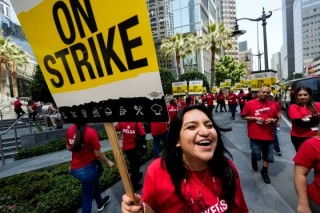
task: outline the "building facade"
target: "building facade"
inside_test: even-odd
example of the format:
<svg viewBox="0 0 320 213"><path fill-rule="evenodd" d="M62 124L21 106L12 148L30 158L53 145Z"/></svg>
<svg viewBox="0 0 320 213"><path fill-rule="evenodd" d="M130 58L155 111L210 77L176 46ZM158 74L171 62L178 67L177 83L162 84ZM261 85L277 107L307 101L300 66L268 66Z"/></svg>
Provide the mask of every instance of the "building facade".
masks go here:
<svg viewBox="0 0 320 213"><path fill-rule="evenodd" d="M314 62L314 60L320 56L320 0L296 0L293 6L294 16L294 26L295 32L294 36L295 54L295 63L296 73L305 73L305 75L309 65Z"/></svg>
<svg viewBox="0 0 320 213"><path fill-rule="evenodd" d="M31 80L36 67L36 63L34 59L33 53L29 44L22 30L21 26L17 24L12 21L11 15L16 15L14 14L10 14L11 9L11 5L9 0L0 0L0 30L1 32L0 36L4 38L10 38L10 41L20 47L26 52L30 54L32 58L28 63L22 66L18 66L15 71L16 77L16 83L17 84L13 83L13 79L12 70L9 70L8 64L2 66L0 78L1 87L1 98L5 97L5 96L9 97L20 96L26 96L27 91L28 89L28 85Z"/></svg>
<svg viewBox="0 0 320 213"><path fill-rule="evenodd" d="M277 52L277 53L272 54L271 63L271 69L277 71L277 77L278 79L282 79L283 78L283 74L281 70L281 52Z"/></svg>
<svg viewBox="0 0 320 213"><path fill-rule="evenodd" d="M295 71L295 56L294 39L293 8L294 0L282 0L282 12L283 34L283 49L281 59L282 57L282 65L283 75L287 77L288 76L292 75Z"/></svg>
<svg viewBox="0 0 320 213"><path fill-rule="evenodd" d="M247 72L246 75L248 78L253 70L253 58L252 49L244 49L243 51L239 51L238 58L239 63L245 63L247 64L246 68Z"/></svg>
<svg viewBox="0 0 320 213"><path fill-rule="evenodd" d="M182 1L166 0L148 0L147 2L149 10L149 15L154 39L158 56L159 66L168 68L172 70L175 75L177 71L175 56L168 60L160 56L159 51L159 47L162 39L167 38L178 33L183 34L193 33L198 36L203 35L207 33L207 24L217 22L218 14L218 10L217 3L220 1L212 0L186 0ZM182 60L182 66L186 70L182 70L182 73L188 69L194 68L203 73L207 78L210 83L211 71L211 53L205 50L195 53L193 53ZM162 18L164 23L161 27L159 20ZM160 16L164 14L164 18Z"/></svg>
<svg viewBox="0 0 320 213"><path fill-rule="evenodd" d="M236 0L220 0L220 4L221 8L220 11L221 21L223 21L225 23L226 27L232 30L233 30L236 24L236 18L237 20L236 11ZM230 49L224 49L223 51L223 55L225 55L233 57L237 59L238 59L238 45L237 39L236 37L232 37L231 39L230 37L230 43L231 41L233 47Z"/></svg>

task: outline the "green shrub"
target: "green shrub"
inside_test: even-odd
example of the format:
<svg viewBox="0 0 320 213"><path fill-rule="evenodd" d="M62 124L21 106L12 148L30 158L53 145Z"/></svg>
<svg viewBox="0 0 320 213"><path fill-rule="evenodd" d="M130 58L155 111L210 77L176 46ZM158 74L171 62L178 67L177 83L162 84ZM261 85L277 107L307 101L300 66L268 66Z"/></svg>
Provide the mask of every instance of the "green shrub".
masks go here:
<svg viewBox="0 0 320 213"><path fill-rule="evenodd" d="M68 212L76 212L81 206L81 183L71 175L69 173L69 163L64 163L49 167L36 171L19 174L0 179L0 213L15 212L31 212L44 213L51 212L55 213ZM112 168L108 168L104 163L104 171L100 179L101 191L105 190L120 180L120 175L116 166ZM152 157L152 141L148 141L147 144L148 150L146 154L142 159L142 163L149 161ZM111 150L104 153L107 157L115 163L114 156Z"/></svg>

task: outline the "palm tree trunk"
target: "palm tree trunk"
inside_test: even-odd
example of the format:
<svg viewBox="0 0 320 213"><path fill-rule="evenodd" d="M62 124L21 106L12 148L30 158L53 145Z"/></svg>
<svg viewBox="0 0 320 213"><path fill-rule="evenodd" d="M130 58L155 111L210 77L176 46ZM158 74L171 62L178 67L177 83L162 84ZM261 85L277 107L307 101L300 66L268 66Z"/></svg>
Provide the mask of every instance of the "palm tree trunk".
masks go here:
<svg viewBox="0 0 320 213"><path fill-rule="evenodd" d="M176 61L177 65L178 75L177 77L179 77L181 74L180 59L180 55L176 53Z"/></svg>
<svg viewBox="0 0 320 213"><path fill-rule="evenodd" d="M212 87L212 86L216 85L215 64L215 55L216 49L215 44L212 44L211 51L211 57L212 55L211 62L211 89Z"/></svg>
<svg viewBox="0 0 320 213"><path fill-rule="evenodd" d="M12 83L13 93L13 97L18 97L18 92L17 83L16 68L15 64L12 60L10 63L11 67L12 79Z"/></svg>

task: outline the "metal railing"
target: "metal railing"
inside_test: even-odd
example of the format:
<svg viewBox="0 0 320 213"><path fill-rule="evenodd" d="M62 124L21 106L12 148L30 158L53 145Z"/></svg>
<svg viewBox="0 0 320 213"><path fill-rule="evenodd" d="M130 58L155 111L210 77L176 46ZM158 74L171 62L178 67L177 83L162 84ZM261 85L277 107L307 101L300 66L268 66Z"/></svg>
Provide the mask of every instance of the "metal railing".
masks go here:
<svg viewBox="0 0 320 213"><path fill-rule="evenodd" d="M0 116L1 124L0 122L1 128L3 128L3 115L2 111L5 109L10 107L11 105L12 104L8 104L8 105L0 109Z"/></svg>

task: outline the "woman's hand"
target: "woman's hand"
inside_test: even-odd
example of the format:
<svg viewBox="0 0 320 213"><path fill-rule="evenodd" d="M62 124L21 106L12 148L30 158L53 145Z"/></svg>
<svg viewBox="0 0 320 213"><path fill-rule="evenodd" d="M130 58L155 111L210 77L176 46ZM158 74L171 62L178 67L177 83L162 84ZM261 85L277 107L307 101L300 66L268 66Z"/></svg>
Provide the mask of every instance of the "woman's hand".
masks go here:
<svg viewBox="0 0 320 213"><path fill-rule="evenodd" d="M138 203L137 205L134 204L134 200L131 198L126 194L125 193L122 197L122 204L121 202L122 213L140 213L144 211L143 206L142 208L141 196L137 194L135 194L135 197Z"/></svg>
<svg viewBox="0 0 320 213"><path fill-rule="evenodd" d="M109 168L111 168L115 165L114 164L112 161L108 160L107 166L108 164Z"/></svg>
<svg viewBox="0 0 320 213"><path fill-rule="evenodd" d="M297 209L297 213L312 213L312 212L309 207L310 206L306 206L298 205Z"/></svg>

